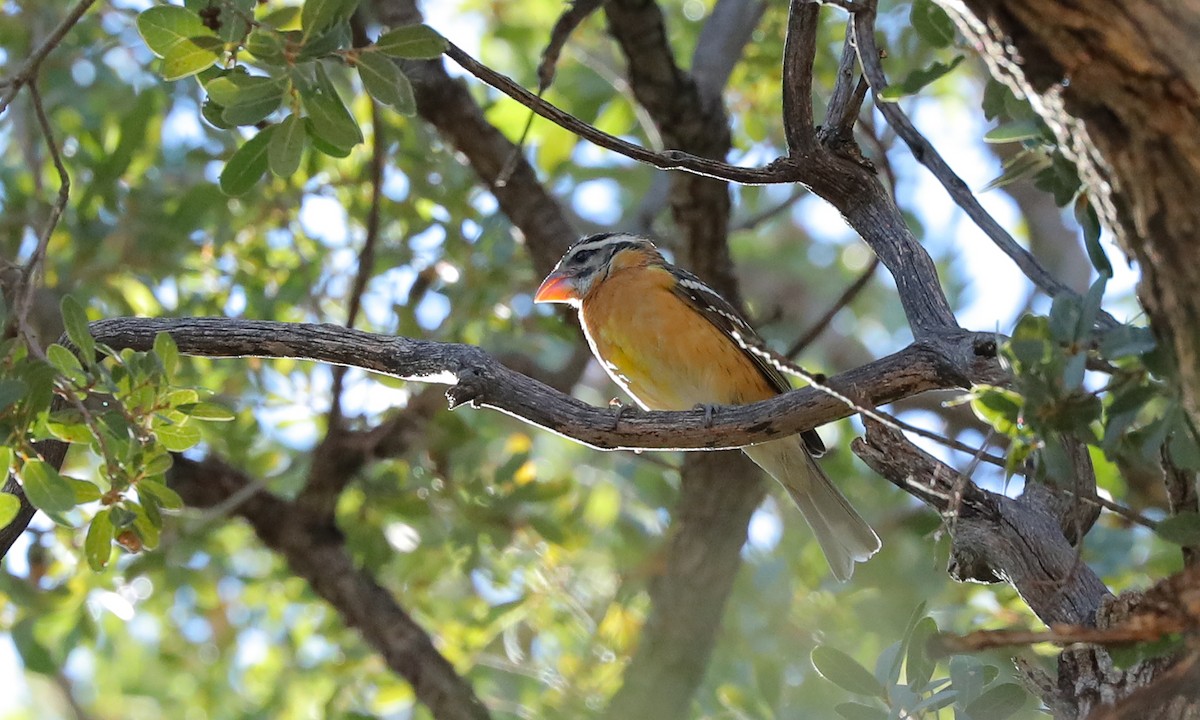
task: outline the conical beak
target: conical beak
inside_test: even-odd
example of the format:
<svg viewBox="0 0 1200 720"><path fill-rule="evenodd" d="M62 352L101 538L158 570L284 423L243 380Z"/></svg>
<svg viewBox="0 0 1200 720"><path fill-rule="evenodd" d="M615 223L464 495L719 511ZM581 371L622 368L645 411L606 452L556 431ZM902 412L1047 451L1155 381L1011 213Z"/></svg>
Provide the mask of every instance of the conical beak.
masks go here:
<svg viewBox="0 0 1200 720"><path fill-rule="evenodd" d="M565 303L578 299L577 290L574 278L566 274L556 270L546 277L539 287L534 296L535 303Z"/></svg>

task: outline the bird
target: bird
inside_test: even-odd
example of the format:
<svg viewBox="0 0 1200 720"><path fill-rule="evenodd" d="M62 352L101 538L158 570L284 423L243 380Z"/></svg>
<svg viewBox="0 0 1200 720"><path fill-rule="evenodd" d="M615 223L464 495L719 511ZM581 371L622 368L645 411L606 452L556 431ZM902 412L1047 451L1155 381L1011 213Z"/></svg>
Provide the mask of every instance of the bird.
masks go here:
<svg viewBox="0 0 1200 720"><path fill-rule="evenodd" d="M535 303L564 303L578 310L578 319L592 352L610 376L644 410L686 410L758 402L792 389L775 364L750 349L763 341L727 300L690 272L669 264L650 239L621 231L589 235L573 243L533 295ZM826 451L818 433L811 431L742 448L743 452L784 487L811 528L834 575L839 581L849 581L856 563L866 561L881 548L880 539L813 459Z"/></svg>

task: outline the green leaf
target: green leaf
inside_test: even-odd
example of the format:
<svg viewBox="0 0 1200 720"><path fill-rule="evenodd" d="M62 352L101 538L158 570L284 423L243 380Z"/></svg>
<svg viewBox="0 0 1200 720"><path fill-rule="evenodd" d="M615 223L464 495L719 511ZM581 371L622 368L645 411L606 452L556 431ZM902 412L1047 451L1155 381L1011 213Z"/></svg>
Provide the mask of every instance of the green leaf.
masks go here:
<svg viewBox="0 0 1200 720"><path fill-rule="evenodd" d="M304 32L304 37L308 38L350 18L359 5L359 0L306 0L301 11L301 26Z"/></svg>
<svg viewBox="0 0 1200 720"><path fill-rule="evenodd" d="M1023 150L1004 163L1002 173L982 188L981 192L1006 186L1016 181L1034 176L1053 165L1053 160L1039 149Z"/></svg>
<svg viewBox="0 0 1200 720"><path fill-rule="evenodd" d="M155 354L159 359L168 377L173 375L178 366L179 356L179 352L176 344L170 334L165 332L160 332L156 334L153 346L153 350Z"/></svg>
<svg viewBox="0 0 1200 720"><path fill-rule="evenodd" d="M6 480L9 473L12 468L14 458L14 454L11 448L6 446L0 446L0 482Z"/></svg>
<svg viewBox="0 0 1200 720"><path fill-rule="evenodd" d="M909 709L914 717L926 717L924 713L936 713L940 710L950 705L956 701L958 697L958 691L952 688L946 688L926 698Z"/></svg>
<svg viewBox="0 0 1200 720"><path fill-rule="evenodd" d="M962 55L958 55L949 63L935 62L927 67L912 71L905 79L896 85L887 88L879 95L882 101L893 102L903 97L915 94L928 85L952 71L966 58Z"/></svg>
<svg viewBox="0 0 1200 720"><path fill-rule="evenodd" d="M363 52L357 59L357 66L363 86L372 97L381 103L391 106L404 115L413 115L416 111L415 100L410 82L393 60L381 55Z"/></svg>
<svg viewBox="0 0 1200 720"><path fill-rule="evenodd" d="M302 101L316 135L334 147L348 149L362 142L363 136L357 122L338 97L313 93L303 93Z"/></svg>
<svg viewBox="0 0 1200 720"><path fill-rule="evenodd" d="M1193 436L1189 428L1185 425L1176 428L1169 436L1168 448L1171 459L1179 468L1195 471L1200 471L1200 445Z"/></svg>
<svg viewBox="0 0 1200 720"><path fill-rule="evenodd" d="M234 126L225 120L223 116L225 109L224 107L212 101L210 97L203 102L201 109L201 116L208 122L219 129L231 130Z"/></svg>
<svg viewBox="0 0 1200 720"><path fill-rule="evenodd" d="M1200 513L1185 511L1159 522L1155 530L1158 535L1168 541L1185 547L1200 546Z"/></svg>
<svg viewBox="0 0 1200 720"><path fill-rule="evenodd" d="M1117 359L1145 354L1152 351L1158 346L1152 331L1148 328L1125 325L1113 329L1105 334L1100 344L1100 351L1108 359Z"/></svg>
<svg viewBox="0 0 1200 720"><path fill-rule="evenodd" d="M1099 242L1102 230L1098 215L1087 194L1081 191L1077 196L1073 205L1074 218L1082 228L1086 251L1093 265L1102 277L1109 278L1113 277L1113 268L1103 248Z"/></svg>
<svg viewBox="0 0 1200 720"><path fill-rule="evenodd" d="M349 45L351 41L351 34L347 23L338 23L322 32L316 33L310 37L306 36L295 60L301 62L331 56L340 49Z"/></svg>
<svg viewBox="0 0 1200 720"><path fill-rule="evenodd" d="M162 73L165 80L170 81L182 79L199 73L207 69L220 60L223 47L223 43L217 38L197 37L179 45L163 58Z"/></svg>
<svg viewBox="0 0 1200 720"><path fill-rule="evenodd" d="M889 716L887 711L879 708L852 702L847 702L835 706L834 709L839 715L847 720L886 720Z"/></svg>
<svg viewBox="0 0 1200 720"><path fill-rule="evenodd" d="M984 142L995 144L1014 142L1041 137L1046 131L1045 125L1038 120L1020 120L1002 124L986 133L983 138Z"/></svg>
<svg viewBox="0 0 1200 720"><path fill-rule="evenodd" d="M929 651L929 640L939 632L936 622L931 617L923 617L917 622L908 645L905 669L906 681L911 690L921 693L929 682L935 668L936 664Z"/></svg>
<svg viewBox="0 0 1200 720"><path fill-rule="evenodd" d="M307 141L303 120L293 114L285 118L279 125L268 146L268 162L270 170L274 175L283 178L290 177L298 170Z"/></svg>
<svg viewBox="0 0 1200 720"><path fill-rule="evenodd" d="M351 149L334 146L326 141L318 135L310 118L305 116L304 121L305 131L314 149L326 155L336 158L344 158L349 156Z"/></svg>
<svg viewBox="0 0 1200 720"><path fill-rule="evenodd" d="M270 65L280 65L286 63L285 46L282 39L278 33L266 30L254 30L248 36L244 46L246 51L262 63Z"/></svg>
<svg viewBox="0 0 1200 720"><path fill-rule="evenodd" d="M196 74L210 68L222 58L223 42L212 30L205 26L199 15L183 7L164 5L149 8L138 16L137 24L139 32L150 49L163 60L162 74L167 81L176 80Z"/></svg>
<svg viewBox="0 0 1200 720"><path fill-rule="evenodd" d="M95 342L90 333L87 317L82 305L71 296L67 294L61 302L60 308L67 333L71 341L79 351L79 357L83 363L89 366L93 364L96 353Z"/></svg>
<svg viewBox="0 0 1200 720"><path fill-rule="evenodd" d="M1028 693L1016 683L1003 683L990 688L969 704L966 708L966 714L973 720L1004 720L1022 709L1026 703Z"/></svg>
<svg viewBox="0 0 1200 720"><path fill-rule="evenodd" d="M88 530L85 541L85 554L89 565L93 571L100 571L107 565L111 557L114 529L109 508L98 512L93 518Z"/></svg>
<svg viewBox="0 0 1200 720"><path fill-rule="evenodd" d="M169 5L150 7L137 17L138 31L149 48L159 57L164 57L178 46L194 38L205 37L217 39L216 34L205 24L198 14L184 7Z"/></svg>
<svg viewBox="0 0 1200 720"><path fill-rule="evenodd" d="M128 503L136 514L133 524L134 529L142 540L144 549L154 549L159 543L161 532L161 520L156 511L151 511L146 507L136 503Z"/></svg>
<svg viewBox="0 0 1200 720"><path fill-rule="evenodd" d="M255 187L268 168L268 147L272 134L278 127L272 126L261 131L245 143L230 157L220 175L220 186L223 192L231 196L239 196L245 194Z"/></svg>
<svg viewBox="0 0 1200 720"><path fill-rule="evenodd" d="M236 416L233 412L221 405L209 402L199 402L179 405L176 409L184 414L196 419L200 420L225 422L234 420Z"/></svg>
<svg viewBox="0 0 1200 720"><path fill-rule="evenodd" d="M410 25L393 29L381 35L373 47L380 52L393 57L412 59L433 59L439 57L448 47L448 42L433 29L425 25Z"/></svg>
<svg viewBox="0 0 1200 720"><path fill-rule="evenodd" d="M212 101L223 107L222 118L226 123L237 125L249 125L257 123L279 108L283 101L288 85L286 79L247 75L243 73L232 73L214 79L205 85L205 89Z"/></svg>
<svg viewBox="0 0 1200 720"><path fill-rule="evenodd" d="M61 374L77 385L86 385L88 378L75 354L62 345L52 344L46 348L47 359Z"/></svg>
<svg viewBox="0 0 1200 720"><path fill-rule="evenodd" d="M178 510L183 508L184 504L181 498L174 490L162 483L151 480L143 480L138 483L139 490L153 497L163 507L170 510ZM163 457L171 458L169 455Z"/></svg>
<svg viewBox="0 0 1200 720"><path fill-rule="evenodd" d="M969 656L954 656L949 663L949 668L952 687L958 692L958 703L969 703L980 696L986 683L985 672L985 666L979 661Z"/></svg>
<svg viewBox="0 0 1200 720"><path fill-rule="evenodd" d="M1010 436L1016 435L1019 431L1023 401L1020 395L1010 389L987 385L979 385L973 391L971 405L977 416L994 427L998 432Z"/></svg>
<svg viewBox="0 0 1200 720"><path fill-rule="evenodd" d="M829 646L816 646L811 653L812 664L822 676L839 687L854 694L879 697L886 700L887 696L885 688L868 670L844 652Z"/></svg>
<svg viewBox="0 0 1200 720"><path fill-rule="evenodd" d="M12 378L0 379L0 411L2 411L15 403L25 397L27 389L26 383L18 379Z"/></svg>
<svg viewBox="0 0 1200 720"><path fill-rule="evenodd" d="M24 668L28 671L46 675L54 675L58 673L59 669L50 652L34 635L34 617L28 617L16 623L11 632L11 637L20 654Z"/></svg>
<svg viewBox="0 0 1200 720"><path fill-rule="evenodd" d="M956 29L952 20L944 11L931 0L914 0L910 12L910 22L914 29L925 42L936 48L947 47L953 43Z"/></svg>
<svg viewBox="0 0 1200 720"><path fill-rule="evenodd" d="M0 492L0 528L8 526L17 516L20 510L21 504L18 497L9 493Z"/></svg>
<svg viewBox="0 0 1200 720"><path fill-rule="evenodd" d="M194 446L200 442L202 438L200 430L195 427L187 425L165 425L155 429L155 435L165 448L172 452L181 452Z"/></svg>
<svg viewBox="0 0 1200 720"><path fill-rule="evenodd" d="M92 431L86 424L80 423L67 423L51 421L47 423L47 430L56 438L65 442L79 444L86 444L91 443L94 439L94 435Z"/></svg>
<svg viewBox="0 0 1200 720"><path fill-rule="evenodd" d="M102 497L99 487L94 483L86 480L64 476L73 489L76 505L84 504L98 500Z"/></svg>
<svg viewBox="0 0 1200 720"><path fill-rule="evenodd" d="M75 507L75 493L71 484L52 466L43 460L26 460L21 470L21 480L26 496L35 507L50 513L58 513L67 511Z"/></svg>

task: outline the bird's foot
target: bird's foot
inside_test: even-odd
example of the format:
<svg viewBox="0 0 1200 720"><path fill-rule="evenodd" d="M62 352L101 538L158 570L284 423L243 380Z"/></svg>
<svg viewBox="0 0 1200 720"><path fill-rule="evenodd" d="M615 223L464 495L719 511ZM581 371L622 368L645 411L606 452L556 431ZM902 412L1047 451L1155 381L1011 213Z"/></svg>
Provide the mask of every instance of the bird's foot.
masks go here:
<svg viewBox="0 0 1200 720"><path fill-rule="evenodd" d="M702 403L695 405L693 409L702 410L704 411L704 428L711 428L713 425L715 416L718 406L714 404L707 404Z"/></svg>
<svg viewBox="0 0 1200 720"><path fill-rule="evenodd" d="M608 430L615 431L624 416L634 410L633 407L624 403L618 398L612 398L609 402L609 407L613 414L613 419L612 424Z"/></svg>

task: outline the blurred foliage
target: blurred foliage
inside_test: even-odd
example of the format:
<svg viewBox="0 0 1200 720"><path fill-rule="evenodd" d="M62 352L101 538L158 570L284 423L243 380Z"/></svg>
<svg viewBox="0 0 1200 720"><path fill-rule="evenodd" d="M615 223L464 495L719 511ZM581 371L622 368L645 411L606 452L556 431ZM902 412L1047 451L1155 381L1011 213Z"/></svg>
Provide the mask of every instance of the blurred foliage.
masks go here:
<svg viewBox="0 0 1200 720"><path fill-rule="evenodd" d="M16 469L43 510L0 571L0 718L71 717L66 693L95 717L427 717L407 686L243 525L221 514L184 510L161 480L173 452L217 453L281 496L298 492L329 406L330 369L299 361L182 359L164 337L151 353L88 352L84 317L220 315L305 322L343 322L370 204L370 142L385 144L384 213L360 328L525 354L554 369L564 363L579 337L559 316L532 308L535 280L522 243L472 173L433 130L413 118L407 80L387 58L436 56L442 40L432 30L369 28L376 45L354 50L346 23L354 1L190 0L180 5L119 0L92 9L42 66L40 87L74 184L67 211L50 241L44 284L31 315L46 358L14 339L0 346L0 465ZM493 412L438 413L403 455L373 463L341 497L337 518L357 561L397 595L499 716L583 718L605 706L636 646L678 482L677 456L596 453ZM899 710L979 718L1035 715L1034 702L1014 693L1008 661L1001 654L933 662L917 642L934 628L962 631L1033 621L1013 590L948 582L937 518L871 474L844 449L855 429L846 421L823 430L832 453L823 463L880 531L885 549L846 585L834 583L800 516L770 500L756 514L715 654L693 707L694 717L884 717ZM1041 317L995 319L1013 339L1002 352L1020 379L1012 388L980 388L971 403L1011 444L1013 458L1036 457L1037 478L1056 478L1055 434L1081 435L1094 447L1102 489L1120 500L1131 494L1129 467L1146 467L1165 440L1176 463L1193 469L1199 454L1163 381L1165 369L1145 329L1125 325L1099 338L1090 332L1104 282L1082 304L1058 303ZM1063 206L1073 200L1093 258L1103 257L1097 226L1073 174L1025 103L989 79L932 2L883 2L880 17L889 74L918 107L960 118L964 107L1001 123L986 139L1024 145L996 186L1031 176ZM779 187L739 187L731 242L752 312L771 342L787 347L869 262L869 252L814 198ZM642 207L656 173L595 149L540 120L529 135L528 156L581 230L625 225ZM540 48L563 5L557 0L428 3L428 24L498 69L532 87ZM546 98L607 131L657 147L658 137L634 104L600 16L576 30ZM0 258L27 262L54 195L56 178L26 96L17 98L0 133ZM734 131L734 163L769 161L785 144L777 118L785 5L771 3L725 93ZM873 282L805 353L804 364L833 372L900 348L910 335L888 282ZM1084 556L1116 589L1141 584L1178 566L1178 550L1107 515L1089 537ZM3 74L10 74L68 10L68 0L16 0L0 16ZM351 371L343 404L358 428L402 410L419 388ZM904 211L939 263L950 293L988 278L964 278L952 229L922 201ZM711 2L663 2L671 42L687 67ZM819 97L832 86L844 30L844 16L822 12L815 77ZM528 117L516 104L472 82L489 120L515 139ZM919 181L882 131L867 151L882 168L894 159L897 192ZM51 435L74 443L61 475L37 460L31 443ZM615 391L594 367L576 389L581 398L603 404ZM984 434L923 412L914 415L976 443ZM652 207L664 246L672 250L670 219ZM64 327L85 359L52 344ZM1086 362L1111 362L1107 381L1094 381ZM1172 539L1195 537L1185 517Z"/></svg>

